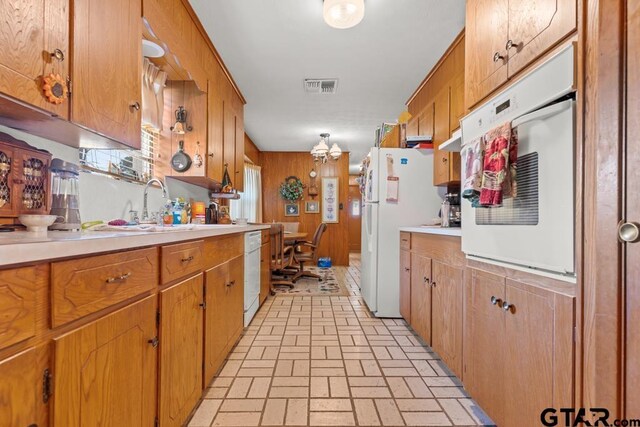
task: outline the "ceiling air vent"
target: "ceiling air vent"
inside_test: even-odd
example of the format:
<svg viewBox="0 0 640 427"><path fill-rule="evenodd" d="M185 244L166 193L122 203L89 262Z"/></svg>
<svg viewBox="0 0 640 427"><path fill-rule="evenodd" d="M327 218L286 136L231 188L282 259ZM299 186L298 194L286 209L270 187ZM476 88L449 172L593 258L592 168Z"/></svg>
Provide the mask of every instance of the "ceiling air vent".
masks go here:
<svg viewBox="0 0 640 427"><path fill-rule="evenodd" d="M304 82L305 93L322 94L335 94L337 89L338 79L305 79Z"/></svg>

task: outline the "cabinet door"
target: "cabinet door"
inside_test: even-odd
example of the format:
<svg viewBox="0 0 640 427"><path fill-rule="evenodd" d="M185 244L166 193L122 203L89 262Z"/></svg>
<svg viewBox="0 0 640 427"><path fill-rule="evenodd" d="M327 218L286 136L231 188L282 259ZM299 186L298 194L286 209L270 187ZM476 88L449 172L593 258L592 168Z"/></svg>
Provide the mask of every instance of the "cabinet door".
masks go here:
<svg viewBox="0 0 640 427"><path fill-rule="evenodd" d="M461 72L452 79L450 87L451 88L450 101L450 124L449 122L450 131L452 132L460 128L460 121L465 114L464 97L464 72Z"/></svg>
<svg viewBox="0 0 640 427"><path fill-rule="evenodd" d="M504 423L499 425L538 426L541 411L548 407L554 407L554 368L554 306L552 293L534 289L528 290L507 284L505 299L511 307L505 316L505 351L503 380L504 388L503 400L521 402L517 405L504 405Z"/></svg>
<svg viewBox="0 0 640 427"><path fill-rule="evenodd" d="M0 148L0 216L11 216L15 215L16 207L17 203L14 191L15 186L14 182L17 172L15 171L18 163L16 159L14 150L4 146Z"/></svg>
<svg viewBox="0 0 640 427"><path fill-rule="evenodd" d="M141 147L141 69L141 0L74 0L73 31L73 87L71 119L82 126L93 130L137 149Z"/></svg>
<svg viewBox="0 0 640 427"><path fill-rule="evenodd" d="M470 108L507 80L506 52L505 48L508 37L508 29L509 23L508 16L509 0L475 0L466 2L465 57L465 107Z"/></svg>
<svg viewBox="0 0 640 427"><path fill-rule="evenodd" d="M43 372L39 370L36 348L31 348L12 357L0 362L0 400L0 418L2 425L11 426L28 426L38 424L39 418L38 413L42 400L42 378Z"/></svg>
<svg viewBox="0 0 640 427"><path fill-rule="evenodd" d="M419 119L418 116L414 116L408 121L406 131L406 136L415 136L419 135L418 130L418 123Z"/></svg>
<svg viewBox="0 0 640 427"><path fill-rule="evenodd" d="M433 102L429 102L425 108L418 115L418 135L429 136L434 136L434 107Z"/></svg>
<svg viewBox="0 0 640 427"><path fill-rule="evenodd" d="M244 188L244 128L243 109L241 105L240 105L236 112L235 153L235 177L234 186L238 191L242 192Z"/></svg>
<svg viewBox="0 0 640 427"><path fill-rule="evenodd" d="M203 324L203 274L191 278L160 292L160 331L159 418L161 426L182 426L200 398L202 390Z"/></svg>
<svg viewBox="0 0 640 427"><path fill-rule="evenodd" d="M412 252L411 257L411 273L410 312L410 323L412 327L422 338L429 346L431 343L431 259Z"/></svg>
<svg viewBox="0 0 640 427"><path fill-rule="evenodd" d="M58 74L65 80L69 74L68 68L69 60L69 0L3 0L0 4L0 53L0 92L54 113L64 119L68 118L68 102L57 105L49 102L44 96L42 90L42 77L51 73ZM63 55L58 59L53 59L51 55L58 48Z"/></svg>
<svg viewBox="0 0 640 427"><path fill-rule="evenodd" d="M236 141L235 137L236 131L236 117L231 100L225 100L223 106L224 111L223 134L224 147L223 152L224 164L227 168L231 180L233 185L236 186L235 165L235 147Z"/></svg>
<svg viewBox="0 0 640 427"><path fill-rule="evenodd" d="M463 270L433 260L432 283L432 346L446 364L458 377L462 377L462 355L463 325Z"/></svg>
<svg viewBox="0 0 640 427"><path fill-rule="evenodd" d="M223 129L224 119L224 110L223 101L220 95L219 84L209 80L208 93L208 135L206 163L207 167L207 177L214 180L221 182L223 177L224 165L223 149L224 149Z"/></svg>
<svg viewBox="0 0 640 427"><path fill-rule="evenodd" d="M577 2L573 0L509 0L508 4L509 12L509 38L512 42L513 46L508 52L509 61L508 66L509 77L513 75L522 69L554 45L576 29L577 23Z"/></svg>
<svg viewBox="0 0 640 427"><path fill-rule="evenodd" d="M227 325L228 329L229 345L233 346L242 332L244 324L244 260L242 255L229 261L229 289L227 310L228 321Z"/></svg>
<svg viewBox="0 0 640 427"><path fill-rule="evenodd" d="M449 87L445 86L437 95L434 104L434 178L433 185L438 186L447 184L451 181L450 172L450 152L446 151L442 151L438 149L439 145L450 137L449 125L450 121L449 91Z"/></svg>
<svg viewBox="0 0 640 427"><path fill-rule="evenodd" d="M211 381L224 360L226 354L228 339L227 333L228 309L227 297L228 291L228 263L224 263L205 271L205 298L206 304L204 326L204 386L208 385Z"/></svg>
<svg viewBox="0 0 640 427"><path fill-rule="evenodd" d="M504 379L503 366L505 358L504 312L501 307L504 298L505 286L505 277L469 269L467 274L471 274L471 285L468 289L469 296L467 302L467 338L465 342L465 364L464 378L470 393L498 426L509 425L504 423ZM496 297L495 305L491 302Z"/></svg>
<svg viewBox="0 0 640 427"><path fill-rule="evenodd" d="M271 289L270 286L271 273L270 268L270 243L266 243L261 246L261 274L260 299L260 305L265 301L269 294Z"/></svg>
<svg viewBox="0 0 640 427"><path fill-rule="evenodd" d="M401 250L400 253L400 314L407 322L411 322L411 253L406 250Z"/></svg>
<svg viewBox="0 0 640 427"><path fill-rule="evenodd" d="M14 171L18 177L14 190L17 200L16 210L18 214L48 214L50 209L50 199L49 170L50 156L41 155L28 151L16 150L15 167Z"/></svg>
<svg viewBox="0 0 640 427"><path fill-rule="evenodd" d="M53 425L69 427L94 426L153 426L156 413L156 375L157 353L151 342L156 335L156 296L150 297L126 307L54 340L55 344L55 367Z"/></svg>

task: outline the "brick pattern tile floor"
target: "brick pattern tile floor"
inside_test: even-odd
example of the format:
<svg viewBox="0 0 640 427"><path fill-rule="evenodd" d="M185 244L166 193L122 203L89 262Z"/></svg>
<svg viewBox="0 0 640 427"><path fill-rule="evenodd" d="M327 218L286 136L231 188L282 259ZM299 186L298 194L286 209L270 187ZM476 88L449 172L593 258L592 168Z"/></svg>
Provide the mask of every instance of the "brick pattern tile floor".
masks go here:
<svg viewBox="0 0 640 427"><path fill-rule="evenodd" d="M373 319L361 297L357 286L360 276L359 258L354 254L349 267L336 267L337 278L350 290L350 296L304 297L280 296L269 298L257 314L212 384L188 425L192 427L219 426L458 426L492 425L491 421L467 394L458 380L431 349L423 344L402 319Z"/></svg>

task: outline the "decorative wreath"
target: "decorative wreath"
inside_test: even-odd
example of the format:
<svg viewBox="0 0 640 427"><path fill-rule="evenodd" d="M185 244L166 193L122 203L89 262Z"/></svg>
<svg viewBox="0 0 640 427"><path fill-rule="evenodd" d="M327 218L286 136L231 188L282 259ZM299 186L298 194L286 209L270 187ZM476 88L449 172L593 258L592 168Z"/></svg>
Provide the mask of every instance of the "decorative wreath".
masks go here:
<svg viewBox="0 0 640 427"><path fill-rule="evenodd" d="M291 202L295 202L299 200L303 197L304 191L304 186L301 180L294 176L290 176L281 184L280 189L280 194L284 200Z"/></svg>
<svg viewBox="0 0 640 427"><path fill-rule="evenodd" d="M67 99L68 91L67 85L65 80L58 74L53 74L53 73L43 77L43 88L44 95L50 103L57 105L61 104Z"/></svg>

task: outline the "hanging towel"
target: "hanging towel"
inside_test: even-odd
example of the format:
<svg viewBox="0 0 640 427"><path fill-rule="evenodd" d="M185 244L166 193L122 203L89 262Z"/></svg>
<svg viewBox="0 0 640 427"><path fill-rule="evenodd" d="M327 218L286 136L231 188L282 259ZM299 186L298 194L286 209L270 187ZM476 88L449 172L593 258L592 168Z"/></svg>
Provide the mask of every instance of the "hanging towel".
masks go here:
<svg viewBox="0 0 640 427"><path fill-rule="evenodd" d="M511 184L511 180L509 162L510 156L511 124L507 123L491 130L484 136L485 146L485 151L483 163L482 183L480 193L480 205L484 207L498 207L502 205L504 194L511 195L512 193L511 188L505 188Z"/></svg>
<svg viewBox="0 0 640 427"><path fill-rule="evenodd" d="M511 129L511 134L509 150L509 167L508 180L504 186L504 197L510 197L515 198L517 195L517 170L518 148L518 132L517 127Z"/></svg>
<svg viewBox="0 0 640 427"><path fill-rule="evenodd" d="M482 181L484 146L483 137L478 137L464 144L461 150L462 171L463 175L462 180L462 197L471 201L472 207L479 207L479 199Z"/></svg>

